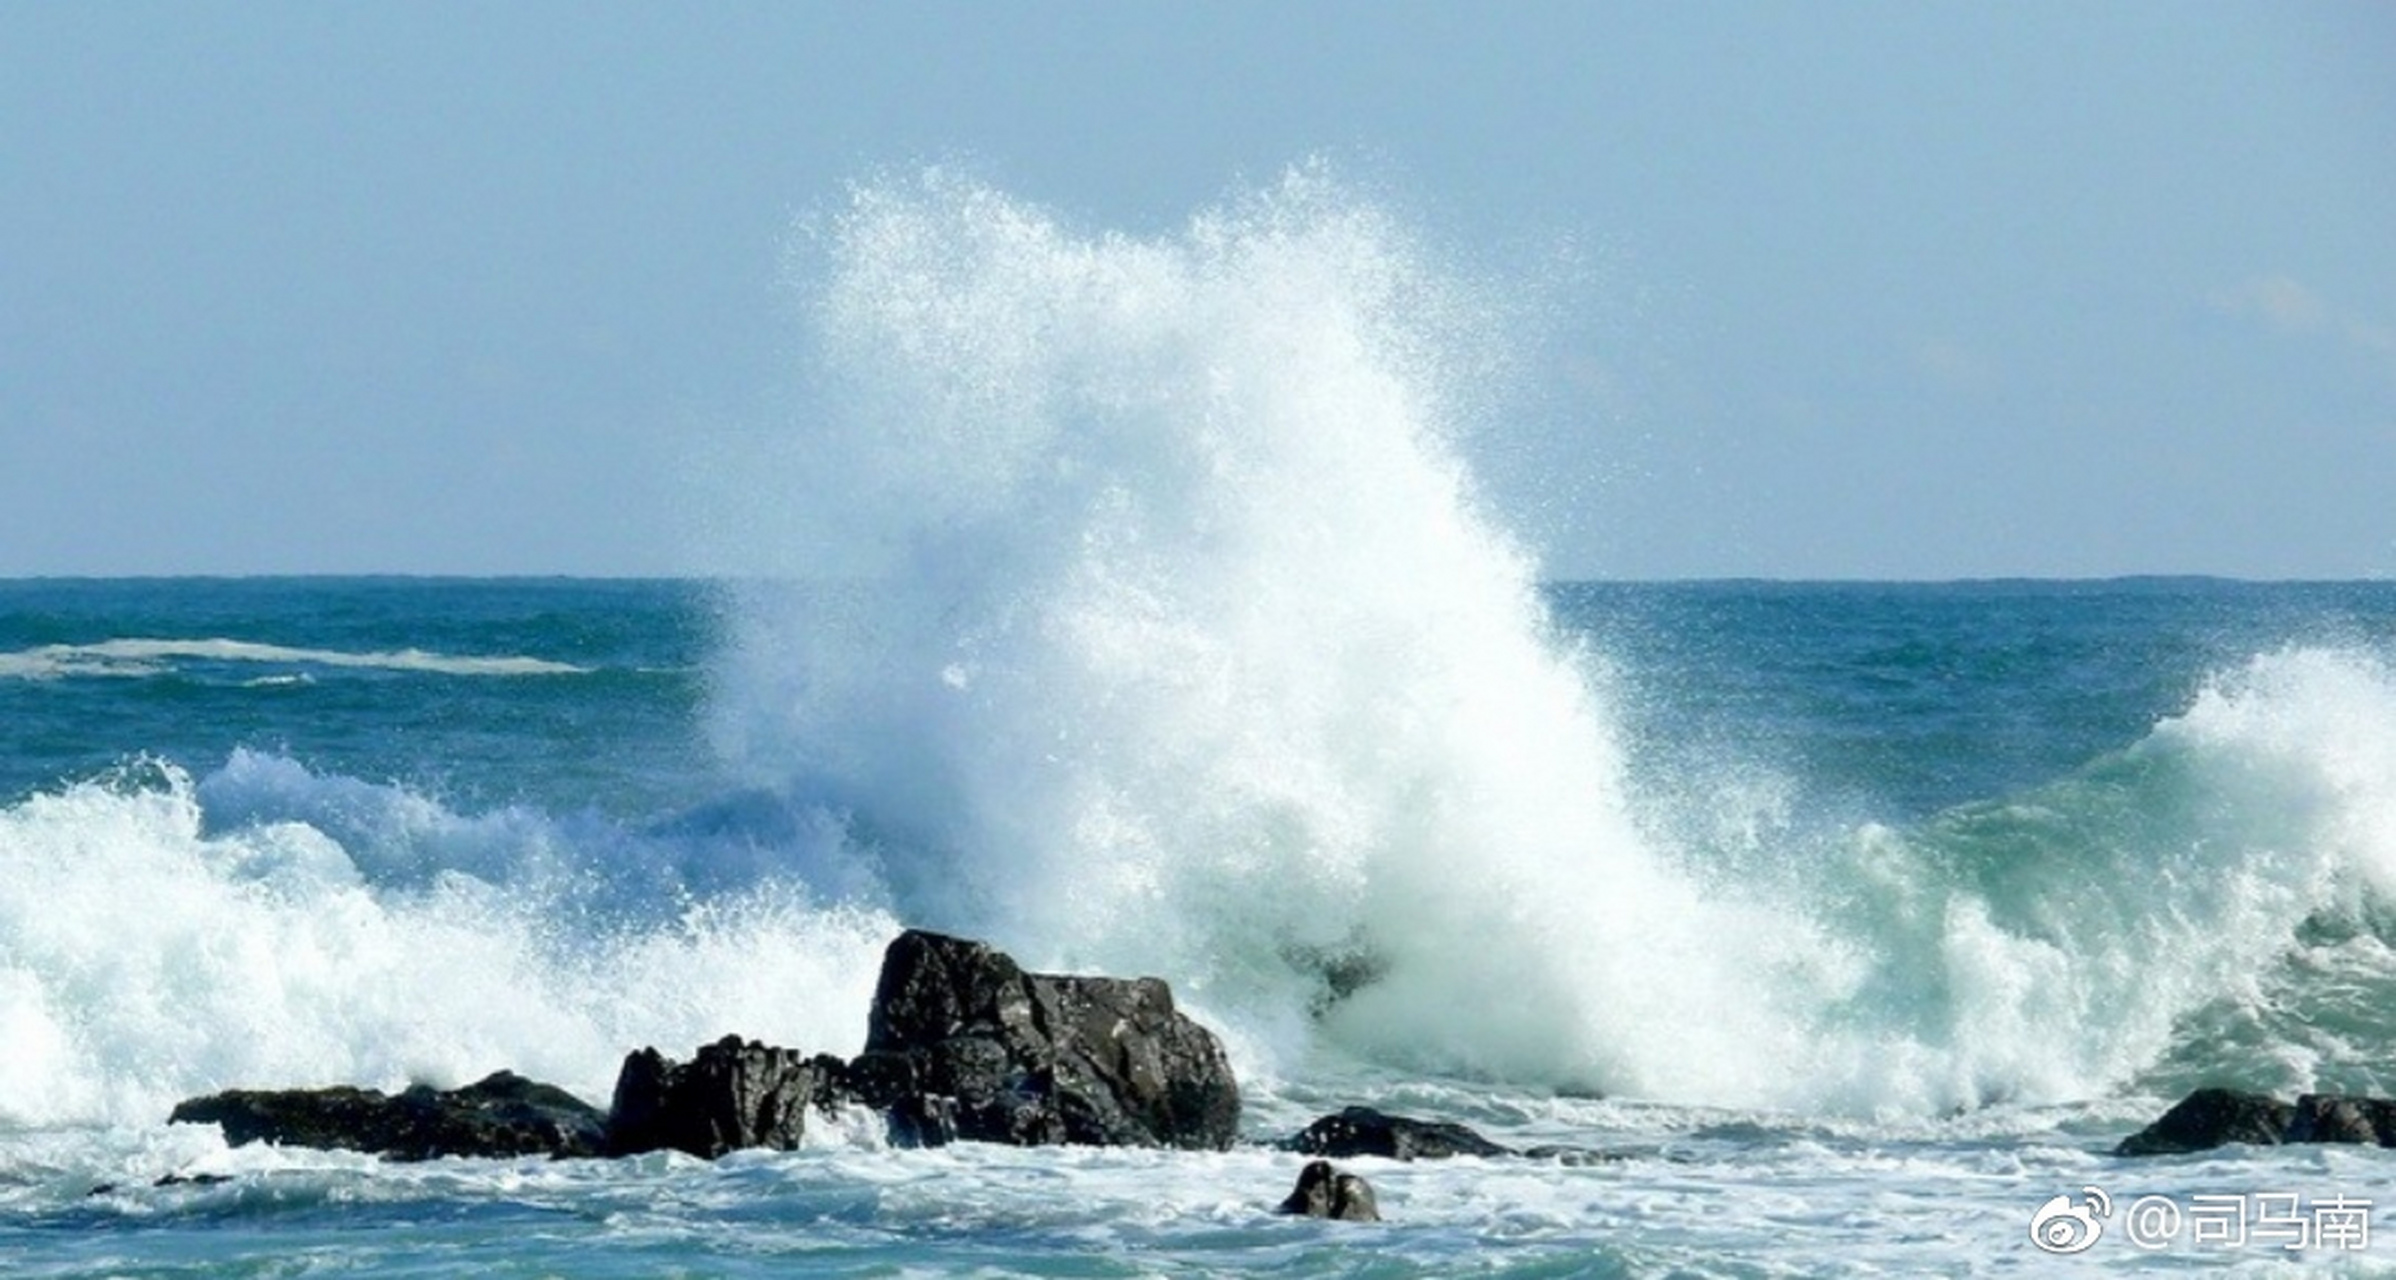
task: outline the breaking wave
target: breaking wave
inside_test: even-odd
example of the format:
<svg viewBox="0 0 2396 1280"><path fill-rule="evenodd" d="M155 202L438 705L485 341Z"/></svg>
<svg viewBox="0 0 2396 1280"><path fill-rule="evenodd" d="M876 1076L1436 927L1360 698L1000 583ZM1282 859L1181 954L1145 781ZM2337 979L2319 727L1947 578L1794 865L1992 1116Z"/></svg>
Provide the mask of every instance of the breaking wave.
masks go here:
<svg viewBox="0 0 2396 1280"><path fill-rule="evenodd" d="M2369 655L2301 651L2262 658L2126 750L2041 790L1962 808L1912 831L1868 826L1738 859L1678 835L1628 782L1606 664L1559 632L1536 589L1536 565L1479 501L1456 443L1488 392L1489 292L1441 276L1399 226L1307 169L1154 238L1079 233L1042 210L945 173L867 187L821 230L815 316L838 400L800 429L804 464L765 477L798 508L837 518L790 530L796 562L873 566L859 581L749 584L717 680L717 736L753 775L840 814L907 918L984 933L1043 962L1159 972L1292 1054L1317 1036L1366 1058L1463 1075L1686 1101L1919 1113L1996 1101L2082 1098L2124 1086L2173 1054L2175 1029L2284 964L2308 919L2354 916L2391 867L2391 682Z"/></svg>

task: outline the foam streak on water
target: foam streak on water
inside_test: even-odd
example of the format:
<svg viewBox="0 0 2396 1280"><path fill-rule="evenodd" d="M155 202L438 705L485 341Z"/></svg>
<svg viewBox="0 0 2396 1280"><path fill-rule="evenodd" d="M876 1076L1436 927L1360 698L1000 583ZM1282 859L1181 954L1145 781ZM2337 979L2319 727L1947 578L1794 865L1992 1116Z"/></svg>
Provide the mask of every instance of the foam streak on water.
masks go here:
<svg viewBox="0 0 2396 1280"><path fill-rule="evenodd" d="M377 669L465 676L504 676L578 674L586 669L569 664L523 656L478 657L454 656L412 649L388 652L352 652L284 646L219 638L188 640L145 638L121 638L86 644L49 645L13 653L0 653L0 677L37 678L106 675L137 677L158 674L176 660Z"/></svg>

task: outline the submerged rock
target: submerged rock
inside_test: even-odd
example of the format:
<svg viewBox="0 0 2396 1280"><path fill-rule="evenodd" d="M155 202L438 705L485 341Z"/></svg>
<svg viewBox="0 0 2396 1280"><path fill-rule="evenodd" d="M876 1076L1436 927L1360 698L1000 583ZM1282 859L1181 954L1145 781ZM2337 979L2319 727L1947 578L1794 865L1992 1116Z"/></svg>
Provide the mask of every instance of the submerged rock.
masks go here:
<svg viewBox="0 0 2396 1280"><path fill-rule="evenodd" d="M1335 1115L1322 1117L1288 1141L1288 1148L1302 1153L1337 1158L1375 1156L1404 1160L1451 1158L1455 1156L1500 1156L1516 1154L1511 1149L1490 1140L1466 1126L1451 1122L1428 1121L1387 1114L1369 1107L1351 1106Z"/></svg>
<svg viewBox="0 0 2396 1280"><path fill-rule="evenodd" d="M1304 1167L1292 1192L1277 1208L1281 1214L1350 1221L1380 1221L1376 1200L1370 1185L1360 1176L1338 1170L1327 1160L1314 1160Z"/></svg>
<svg viewBox="0 0 2396 1280"><path fill-rule="evenodd" d="M1308 1001L1309 1013L1319 1020L1358 992L1386 978L1389 966L1386 956L1359 932L1352 935L1346 943L1336 946L1287 943L1279 950L1282 958L1294 972L1313 977L1318 988Z"/></svg>
<svg viewBox="0 0 2396 1280"><path fill-rule="evenodd" d="M620 1156L670 1148L708 1159L743 1148L796 1149L801 1142L809 1109L831 1109L841 1101L845 1065L827 1055L807 1056L798 1052L729 1036L700 1049L689 1063L672 1062L652 1047L629 1054L619 1073L606 1126L605 1153Z"/></svg>
<svg viewBox="0 0 2396 1280"><path fill-rule="evenodd" d="M938 1141L950 1137L1025 1145L1060 1143L1226 1149L1235 1140L1240 1109L1239 1091L1219 1039L1175 1008L1170 990L1162 980L1035 974L987 944L911 929L887 947L870 1018L866 1051L851 1064L850 1077L860 1099L892 1116L894 1137L911 1127Z"/></svg>
<svg viewBox="0 0 2396 1280"><path fill-rule="evenodd" d="M170 1123L217 1123L231 1146L258 1142L367 1152L405 1161L444 1157L592 1156L602 1153L605 1129L600 1111L563 1090L503 1070L461 1089L442 1091L421 1084L396 1095L348 1087L292 1090L234 1090L184 1101L173 1108Z"/></svg>

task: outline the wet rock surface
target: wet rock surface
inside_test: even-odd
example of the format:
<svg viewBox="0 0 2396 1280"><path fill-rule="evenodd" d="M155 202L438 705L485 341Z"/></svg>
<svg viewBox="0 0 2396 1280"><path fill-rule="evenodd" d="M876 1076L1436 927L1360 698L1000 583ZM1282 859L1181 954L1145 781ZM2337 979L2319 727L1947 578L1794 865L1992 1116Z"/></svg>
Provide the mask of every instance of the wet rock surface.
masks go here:
<svg viewBox="0 0 2396 1280"><path fill-rule="evenodd" d="M593 1156L603 1153L605 1121L599 1110L559 1088L502 1071L454 1091L418 1085L396 1095L347 1087L287 1090L233 1090L181 1102L170 1115L171 1123L218 1123L231 1146L258 1142L374 1153L405 1161L444 1157Z"/></svg>
<svg viewBox="0 0 2396 1280"><path fill-rule="evenodd" d="M1369 1107L1353 1106L1315 1121L1284 1144L1290 1149L1306 1154L1338 1158L1376 1156L1401 1160L1440 1159L1461 1156L1504 1156L1518 1153L1489 1139L1464 1125L1452 1122L1423 1120L1385 1113ZM1561 1154L1563 1148L1544 1149L1542 1155Z"/></svg>
<svg viewBox="0 0 2396 1280"><path fill-rule="evenodd" d="M852 1062L850 1076L862 1101L893 1116L893 1136L911 1128L939 1136L1027 1145L1062 1143L1225 1149L1236 1139L1240 1110L1239 1090L1219 1039L1175 1008L1169 987L1160 980L1035 974L986 944L922 931L907 931L887 948L863 1053Z"/></svg>
<svg viewBox="0 0 2396 1280"><path fill-rule="evenodd" d="M2234 1143L2265 1145L2304 1143L2337 1143L2396 1146L2396 1100L2353 1095L2307 1094L2290 1103L2267 1095L2220 1088L2198 1088L2151 1124L2117 1144L2115 1154L2125 1156L2164 1155L2206 1150Z"/></svg>
<svg viewBox="0 0 2396 1280"><path fill-rule="evenodd" d="M1277 1207L1280 1214L1350 1221L1380 1221L1376 1198L1369 1184L1360 1176L1339 1170L1328 1161L1316 1159L1303 1168L1292 1193Z"/></svg>
<svg viewBox="0 0 2396 1280"><path fill-rule="evenodd" d="M809 1115L858 1105L878 1112L897 1145L924 1146L959 1140L1226 1149L1237 1137L1241 1098L1220 1039L1176 1009L1169 987L1159 979L1037 974L984 943L910 929L887 947L862 1054L848 1060L727 1036L678 1062L651 1046L629 1054L621 1067L606 1115L563 1090L502 1071L463 1089L443 1091L420 1085L395 1096L368 1089L236 1090L184 1101L170 1116L175 1122L219 1124L232 1145L257 1141L368 1152L408 1160L450 1156L593 1156L676 1150L707 1158L742 1148L793 1149L803 1141Z"/></svg>
<svg viewBox="0 0 2396 1280"><path fill-rule="evenodd" d="M811 1056L730 1036L701 1048L689 1062L674 1062L650 1047L629 1055L619 1073L606 1126L605 1154L620 1156L670 1148L708 1159L742 1148L796 1149L803 1139L808 1111L830 1109L841 1102L845 1064L827 1055Z"/></svg>

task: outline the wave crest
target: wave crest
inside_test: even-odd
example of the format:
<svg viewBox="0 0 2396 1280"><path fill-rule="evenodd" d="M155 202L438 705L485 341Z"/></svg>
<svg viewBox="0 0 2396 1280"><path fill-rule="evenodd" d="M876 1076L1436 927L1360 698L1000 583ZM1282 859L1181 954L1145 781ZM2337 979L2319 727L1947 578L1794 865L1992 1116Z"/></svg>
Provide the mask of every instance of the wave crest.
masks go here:
<svg viewBox="0 0 2396 1280"><path fill-rule="evenodd" d="M369 669L461 676L497 677L586 674L588 668L527 656L457 656L412 649L364 652L278 645L222 638L182 639L127 637L80 644L54 644L0 654L0 677L47 679L86 677L143 678L174 670L177 661Z"/></svg>
<svg viewBox="0 0 2396 1280"><path fill-rule="evenodd" d="M645 1042L686 1047L734 1031L840 1051L859 1038L879 954L896 924L868 907L820 907L794 879L768 875L675 893L673 866L708 864L720 847L516 812L469 819L400 789L316 776L280 758L245 756L199 784L175 766L149 763L0 809L0 1027L12 1049L0 1061L0 1123L159 1122L176 1099L221 1088L354 1084L396 1088L417 1080L452 1086L507 1066L604 1101L623 1053Z"/></svg>

